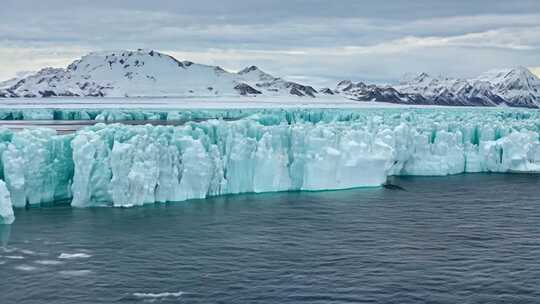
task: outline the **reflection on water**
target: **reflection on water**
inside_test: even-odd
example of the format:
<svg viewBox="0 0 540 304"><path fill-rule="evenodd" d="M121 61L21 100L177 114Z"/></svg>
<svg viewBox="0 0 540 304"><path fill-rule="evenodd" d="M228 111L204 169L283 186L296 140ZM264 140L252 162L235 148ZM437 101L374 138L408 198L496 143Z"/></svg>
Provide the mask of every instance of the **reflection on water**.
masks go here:
<svg viewBox="0 0 540 304"><path fill-rule="evenodd" d="M1 247L7 247L8 245L9 240L11 232L11 225L4 225L0 224L0 243Z"/></svg>

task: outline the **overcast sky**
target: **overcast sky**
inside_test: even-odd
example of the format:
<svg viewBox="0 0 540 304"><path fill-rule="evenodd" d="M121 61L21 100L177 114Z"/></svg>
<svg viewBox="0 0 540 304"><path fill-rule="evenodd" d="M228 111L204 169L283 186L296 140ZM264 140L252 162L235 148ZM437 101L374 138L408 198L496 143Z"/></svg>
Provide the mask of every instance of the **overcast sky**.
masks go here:
<svg viewBox="0 0 540 304"><path fill-rule="evenodd" d="M89 51L146 48L167 52L179 59L218 65L230 70L237 70L249 65L255 65L275 75L316 85L332 85L340 79L362 80L380 83L394 83L405 73L425 71L429 73L468 77L490 69L522 65L540 71L540 0L452 0L377 0L373 1L351 0L188 0L1 0L0 21L0 79L10 78L20 71L36 70L46 66L62 67Z"/></svg>

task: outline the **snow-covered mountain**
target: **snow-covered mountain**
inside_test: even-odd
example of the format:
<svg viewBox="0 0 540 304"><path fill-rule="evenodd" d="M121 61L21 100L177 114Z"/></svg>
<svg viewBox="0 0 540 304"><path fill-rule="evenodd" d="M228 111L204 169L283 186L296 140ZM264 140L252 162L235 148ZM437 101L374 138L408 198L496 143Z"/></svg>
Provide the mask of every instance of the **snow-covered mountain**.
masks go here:
<svg viewBox="0 0 540 304"><path fill-rule="evenodd" d="M367 84L363 82L341 81L335 89L325 88L317 90L310 86L284 80L266 73L254 65L237 72L229 72L217 66L199 64L188 61L180 61L171 56L156 51L140 49L136 51L124 51L91 53L72 63L66 68L46 68L34 73L9 80L0 83L0 97L45 97L68 96L119 97L190 97L229 96L306 97L343 98L359 101L371 101L407 104L416 104L462 106L495 106L540 107L540 79L525 68L521 67L505 70L491 71L471 79L463 79L440 76L432 76L425 73L407 76L396 86Z"/></svg>
<svg viewBox="0 0 540 304"><path fill-rule="evenodd" d="M396 89L404 93L416 93L421 95L437 104L462 105L483 105L492 106L501 105L531 107L538 107L540 103L540 80L526 68L518 67L518 68L488 72L472 79L463 79L444 77L433 77L423 73L409 81L403 80Z"/></svg>
<svg viewBox="0 0 540 304"><path fill-rule="evenodd" d="M425 104L426 102L419 94L404 94L398 91L394 88L390 86L386 86L368 85L362 82L355 83L349 80L345 80L338 83L338 84L334 92L345 97L353 100L362 101L385 102L405 104Z"/></svg>
<svg viewBox="0 0 540 304"><path fill-rule="evenodd" d="M174 97L197 96L229 96L250 95L315 97L317 92L314 88L285 80L269 75L253 65L237 73L229 72L217 66L198 64L188 61L180 61L171 56L151 50L138 50L100 53L91 53L75 61L66 68L45 68L36 73L23 78L13 83L5 82L0 89L0 97L38 97L71 96L120 97Z"/></svg>
<svg viewBox="0 0 540 304"><path fill-rule="evenodd" d="M432 76L426 73L421 73L417 75L406 75L397 86L386 86L366 85L362 83L354 83L350 81L342 81L337 86L335 92L348 98L360 101L380 101L396 103L460 106L497 106L502 105L518 107L529 107L536 108L540 107L540 79L523 66L512 69L491 71L472 79L463 79L440 76Z"/></svg>
<svg viewBox="0 0 540 304"><path fill-rule="evenodd" d="M8 88L14 85L22 79L34 73L35 72L31 72L27 71L25 72L21 72L17 73L17 76L10 79L4 81L0 81L0 90Z"/></svg>
<svg viewBox="0 0 540 304"><path fill-rule="evenodd" d="M540 79L526 68L522 67L504 70L495 70L487 72L475 79L477 81L487 82L491 84L492 91L502 97L509 105L518 106L524 106L535 105L536 107L540 106Z"/></svg>

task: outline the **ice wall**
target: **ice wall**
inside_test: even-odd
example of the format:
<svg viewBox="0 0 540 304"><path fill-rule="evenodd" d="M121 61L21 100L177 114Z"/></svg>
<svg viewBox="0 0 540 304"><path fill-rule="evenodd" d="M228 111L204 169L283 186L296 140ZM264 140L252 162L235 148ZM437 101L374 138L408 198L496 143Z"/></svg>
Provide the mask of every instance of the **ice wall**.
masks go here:
<svg viewBox="0 0 540 304"><path fill-rule="evenodd" d="M249 192L340 189L367 186L378 186L384 183L388 175L443 175L467 172L540 172L539 114L535 111L463 110L397 111L393 110L363 111L277 110L238 115L234 121L220 119L187 123L181 126L135 126L98 124L69 135L57 135L53 130L41 129L14 133L7 130L0 131L1 175L10 193L13 205L17 207L61 200L71 200L73 206L82 207L100 205L129 206L158 202L179 201L216 195Z"/></svg>
<svg viewBox="0 0 540 304"><path fill-rule="evenodd" d="M10 194L4 182L0 180L0 224L12 224L15 220Z"/></svg>
<svg viewBox="0 0 540 304"><path fill-rule="evenodd" d="M58 136L53 129L32 129L13 133L6 137L10 141L0 144L0 151L2 151L2 158L3 178L11 194L11 201L15 207L23 207L27 204L36 204L57 201L71 198L71 189L70 185L73 173L73 155L71 151L71 141L75 135Z"/></svg>
<svg viewBox="0 0 540 304"><path fill-rule="evenodd" d="M190 121L203 120L215 118L228 119L234 119L243 118L252 114L260 112L265 112L266 110L247 109L249 110L240 109L218 110L219 109L197 110L162 110L140 109L101 109L93 108L67 109L53 108L49 109L45 108L27 108L25 109L0 109L0 120L85 120L108 121L156 120L171 120ZM269 110L269 112L275 113L275 110Z"/></svg>
<svg viewBox="0 0 540 304"><path fill-rule="evenodd" d="M129 127L118 125L106 127L102 125L79 132L72 142L75 167L72 189L74 206L87 206L112 201L115 206L141 205L147 203L184 200L222 194L275 191L337 189L365 186L378 186L384 182L392 163L392 148L372 134L343 125L286 124L264 125L255 120L247 119L235 122L211 121L200 124L192 124L182 127L155 127L151 126Z"/></svg>

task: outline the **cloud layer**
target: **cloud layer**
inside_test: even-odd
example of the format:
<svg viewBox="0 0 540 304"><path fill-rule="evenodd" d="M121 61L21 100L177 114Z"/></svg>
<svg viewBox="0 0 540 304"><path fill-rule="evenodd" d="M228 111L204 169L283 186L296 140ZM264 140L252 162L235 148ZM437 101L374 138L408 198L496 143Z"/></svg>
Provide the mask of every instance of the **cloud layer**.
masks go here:
<svg viewBox="0 0 540 304"><path fill-rule="evenodd" d="M302 79L321 85L331 84L341 78L379 82L395 82L403 73L423 71L461 76L472 76L485 70L520 65L531 67L540 67L540 1L426 1L371 1L345 0L328 2L320 0L258 1L239 0L223 1L200 0L196 1L136 0L103 1L63 0L34 1L26 0L5 0L0 16L0 79L14 76L17 71L38 69L44 66L64 66L72 60L92 50L151 48L171 53L179 58L218 65L234 70L254 64L273 73L295 79Z"/></svg>

